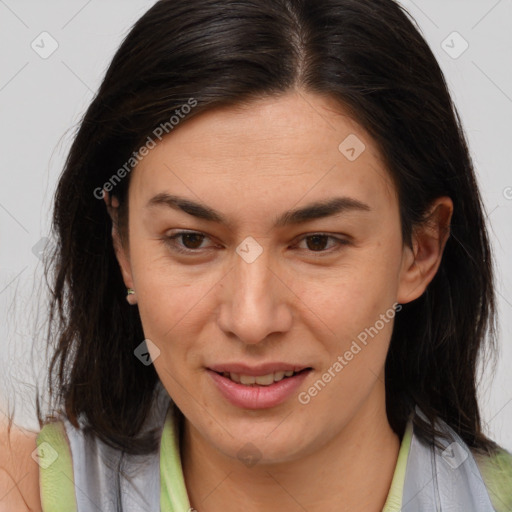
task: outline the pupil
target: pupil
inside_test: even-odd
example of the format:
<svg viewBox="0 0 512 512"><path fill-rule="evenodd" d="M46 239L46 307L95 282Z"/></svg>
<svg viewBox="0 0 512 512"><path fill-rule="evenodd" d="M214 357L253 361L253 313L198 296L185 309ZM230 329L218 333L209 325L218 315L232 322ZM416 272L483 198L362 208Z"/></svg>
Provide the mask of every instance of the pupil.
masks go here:
<svg viewBox="0 0 512 512"><path fill-rule="evenodd" d="M191 233L190 234L186 234L182 235L184 244L187 248L192 249L198 248L201 244L202 240L205 236L203 235ZM189 243L190 239L192 239L192 243L193 247L189 247L187 244L187 240ZM200 243L194 244L194 243L194 238Z"/></svg>
<svg viewBox="0 0 512 512"><path fill-rule="evenodd" d="M321 241L319 245L322 247L318 247L318 241L320 240L324 240L322 241L326 242L328 237L325 235L313 235L309 237L308 236L308 240L307 244L309 249L312 250L320 250L325 248L325 243L321 243ZM314 239L313 245L316 245L316 247L311 247L311 245L309 242Z"/></svg>

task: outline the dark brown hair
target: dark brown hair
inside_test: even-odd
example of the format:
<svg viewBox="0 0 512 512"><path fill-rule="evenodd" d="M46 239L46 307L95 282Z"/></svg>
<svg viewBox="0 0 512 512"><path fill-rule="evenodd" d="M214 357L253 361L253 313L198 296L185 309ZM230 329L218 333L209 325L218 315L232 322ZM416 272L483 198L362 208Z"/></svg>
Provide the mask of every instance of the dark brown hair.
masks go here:
<svg viewBox="0 0 512 512"><path fill-rule="evenodd" d="M53 223L57 245L48 270L52 296L49 336L53 355L49 380L55 407L61 407L74 424L83 416L90 430L103 440L130 453L149 452L157 447L155 438L139 436L158 377L153 366L144 366L133 354L144 337L138 311L126 303L124 285L112 245L111 224L104 202L94 196L159 127L192 99L197 102L184 121L220 105L248 104L256 98L282 95L294 88L335 98L376 141L397 188L404 244L410 244L414 227L423 222L431 201L447 194L455 203L450 233L439 270L424 294L397 313L385 370L388 415L392 428L399 434L417 404L431 422L442 417L472 448L487 449L493 444L483 435L476 394L477 364L484 342L495 343L495 305L492 262L481 199L461 124L437 60L407 13L392 0L160 0L135 24L114 56L97 94L83 117L57 187ZM129 172L111 188L121 205L121 221L126 221ZM430 437L436 432L432 424L415 418L419 431Z"/></svg>

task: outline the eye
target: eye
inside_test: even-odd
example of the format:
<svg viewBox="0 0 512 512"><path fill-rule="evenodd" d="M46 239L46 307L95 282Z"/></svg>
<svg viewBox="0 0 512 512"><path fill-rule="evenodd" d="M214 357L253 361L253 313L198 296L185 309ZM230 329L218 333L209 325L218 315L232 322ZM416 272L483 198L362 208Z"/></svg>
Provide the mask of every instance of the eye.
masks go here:
<svg viewBox="0 0 512 512"><path fill-rule="evenodd" d="M348 240L332 236L327 234L321 233L315 233L303 237L300 241L306 243L306 250L315 253L331 253L341 249L342 246L350 244ZM330 239L335 244L330 247L335 247L335 251L327 250L325 249L326 245Z"/></svg>
<svg viewBox="0 0 512 512"><path fill-rule="evenodd" d="M192 254L197 252L201 249L204 249L204 247L200 247L202 242L208 237L204 234L199 232L189 231L181 231L165 238L165 242L174 250L181 253L188 253ZM183 245L177 243L177 240L181 238L182 239Z"/></svg>

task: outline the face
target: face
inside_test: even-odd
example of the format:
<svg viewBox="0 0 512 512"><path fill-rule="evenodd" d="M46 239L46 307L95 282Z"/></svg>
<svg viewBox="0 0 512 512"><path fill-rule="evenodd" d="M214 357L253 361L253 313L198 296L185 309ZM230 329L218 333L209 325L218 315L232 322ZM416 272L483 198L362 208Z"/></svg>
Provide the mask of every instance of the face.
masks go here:
<svg viewBox="0 0 512 512"><path fill-rule="evenodd" d="M181 124L133 169L129 191L128 242L122 247L116 235L118 257L126 285L134 289L145 335L160 351L153 350L155 368L161 380L196 435L227 456L234 457L246 443L253 443L266 461L288 461L308 454L340 435L359 418L384 408L384 365L395 316L393 305L419 297L436 269L420 274L413 264L414 251L402 244L398 202L395 189L372 138L331 99L314 95L289 93L278 98L259 100L246 107L211 110Z"/></svg>

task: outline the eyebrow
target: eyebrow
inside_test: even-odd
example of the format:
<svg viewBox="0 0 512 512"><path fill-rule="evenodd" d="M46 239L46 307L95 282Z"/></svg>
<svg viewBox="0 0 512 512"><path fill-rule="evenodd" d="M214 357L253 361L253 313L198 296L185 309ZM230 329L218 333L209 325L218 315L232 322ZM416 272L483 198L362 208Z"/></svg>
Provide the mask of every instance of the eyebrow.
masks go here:
<svg viewBox="0 0 512 512"><path fill-rule="evenodd" d="M335 197L325 200L311 203L303 207L287 211L281 214L274 222L274 227L282 227L290 225L296 225L346 212L356 211L367 212L371 211L370 206L356 199L348 197ZM165 193L160 193L150 199L146 205L147 207L164 206L183 211L192 216L209 221L223 224L229 227L231 224L224 215L208 206L185 198Z"/></svg>

